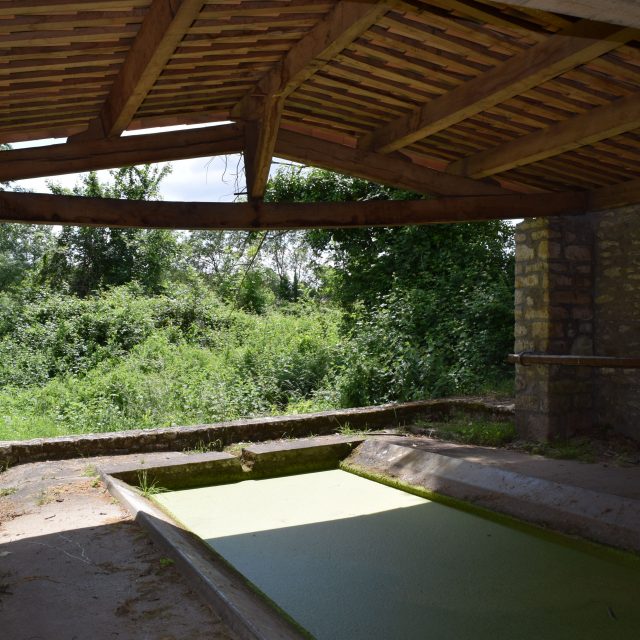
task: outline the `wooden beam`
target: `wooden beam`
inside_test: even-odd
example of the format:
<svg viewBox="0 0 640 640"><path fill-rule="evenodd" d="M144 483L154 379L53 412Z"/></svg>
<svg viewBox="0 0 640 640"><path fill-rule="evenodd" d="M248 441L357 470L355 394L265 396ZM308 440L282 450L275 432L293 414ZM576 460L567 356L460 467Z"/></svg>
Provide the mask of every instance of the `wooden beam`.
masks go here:
<svg viewBox="0 0 640 640"><path fill-rule="evenodd" d="M584 212L587 200L586 194L574 193L469 197L434 200L348 202L340 203L275 204L256 203L148 202L24 193L0 192L0 221L36 224L65 224L89 226L184 229L287 229L418 225L460 222L471 222L536 216L578 215Z"/></svg>
<svg viewBox="0 0 640 640"><path fill-rule="evenodd" d="M581 21L564 32L550 37L545 41L526 50L487 72L459 86L446 94L427 103L417 110L385 125L362 139L361 147L388 153L423 139L541 84L577 66L600 56L620 46L638 35L634 30L588 21Z"/></svg>
<svg viewBox="0 0 640 640"><path fill-rule="evenodd" d="M384 0L375 2L340 0L326 17L313 27L309 33L293 46L279 63L260 79L232 110L232 117L246 122L245 169L248 195L251 200L261 199L264 194L274 151L284 102L287 96L370 27L395 4L395 0Z"/></svg>
<svg viewBox="0 0 640 640"><path fill-rule="evenodd" d="M287 130L281 129L276 142L275 154L279 157L303 164L338 172L394 187L405 189L428 195L494 195L511 193L497 185L451 175L418 165L408 160L400 154L385 155L353 148Z"/></svg>
<svg viewBox="0 0 640 640"><path fill-rule="evenodd" d="M91 138L118 136L126 129L175 50L205 3L201 0L154 0L132 45L97 119L90 124L86 137Z"/></svg>
<svg viewBox="0 0 640 640"><path fill-rule="evenodd" d="M637 179L601 188L595 190L590 193L589 204L589 210L601 210L617 208L640 203L640 179Z"/></svg>
<svg viewBox="0 0 640 640"><path fill-rule="evenodd" d="M126 166L144 163L162 162L182 159L239 153L243 147L243 128L235 123L217 126L153 134L129 136L118 138L60 144L0 152L0 181L15 180Z"/></svg>
<svg viewBox="0 0 640 640"><path fill-rule="evenodd" d="M280 62L259 80L257 84L248 92L232 111L233 118L247 118L256 117L253 108L253 96L280 96L285 98L319 69L348 46L358 37L380 19L395 4L395 0L365 1L341 0L335 4L335 8L304 37L292 47Z"/></svg>
<svg viewBox="0 0 640 640"><path fill-rule="evenodd" d="M447 169L447 173L477 178L481 178L499 173L553 156L640 128L640 93L618 100L609 105L598 107L580 115L519 138L499 146L452 163Z"/></svg>
<svg viewBox="0 0 640 640"><path fill-rule="evenodd" d="M598 21L640 28L640 3L636 0L510 0L500 0L501 4L516 6L553 12Z"/></svg>
<svg viewBox="0 0 640 640"><path fill-rule="evenodd" d="M259 119L250 120L245 123L245 141L244 158L248 197L251 201L262 199L266 188L275 147L283 106L283 99L279 97L268 96L261 100L262 104L258 112L262 115Z"/></svg>

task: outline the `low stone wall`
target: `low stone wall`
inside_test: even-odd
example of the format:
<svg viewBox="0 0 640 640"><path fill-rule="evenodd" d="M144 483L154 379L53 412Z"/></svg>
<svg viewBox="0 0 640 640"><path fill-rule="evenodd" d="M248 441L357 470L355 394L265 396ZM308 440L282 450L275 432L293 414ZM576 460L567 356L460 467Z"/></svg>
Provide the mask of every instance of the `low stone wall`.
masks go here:
<svg viewBox="0 0 640 640"><path fill-rule="evenodd" d="M441 419L456 411L475 416L490 416L496 419L509 419L513 417L513 405L487 402L476 399L454 398L322 412L310 414L247 419L213 424L118 432L18 441L0 442L0 468L34 461L158 451L179 451L207 447L218 449L237 442L255 442L285 438L304 437L334 433L345 427L358 430L392 428L410 424L418 420Z"/></svg>

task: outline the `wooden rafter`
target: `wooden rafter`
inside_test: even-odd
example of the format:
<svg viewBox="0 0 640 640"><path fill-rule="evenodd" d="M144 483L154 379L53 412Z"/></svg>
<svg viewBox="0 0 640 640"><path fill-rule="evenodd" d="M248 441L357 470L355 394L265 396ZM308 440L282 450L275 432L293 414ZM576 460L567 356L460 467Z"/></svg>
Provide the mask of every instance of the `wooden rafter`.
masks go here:
<svg viewBox="0 0 640 640"><path fill-rule="evenodd" d="M619 100L611 104L596 108L580 115L504 144L453 163L446 169L449 173L477 178L481 178L499 173L553 156L640 128L640 93Z"/></svg>
<svg viewBox="0 0 640 640"><path fill-rule="evenodd" d="M378 2L340 0L328 16L322 20L303 38L290 49L282 60L260 79L233 109L232 116L236 118L252 118L253 97L274 95L286 97L324 65L349 45L359 36L370 27L395 4L394 0L382 0Z"/></svg>
<svg viewBox="0 0 640 640"><path fill-rule="evenodd" d="M78 142L0 152L0 181L14 180L125 166L143 163L160 162L199 157L239 153L243 146L243 128L235 123L217 126L171 132Z"/></svg>
<svg viewBox="0 0 640 640"><path fill-rule="evenodd" d="M148 202L23 193L0 192L0 221L45 224L66 224L94 226L187 229L289 229L382 226L468 222L536 216L573 215L584 213L587 203L586 194L574 193L467 197L433 200L349 202L345 203L267 204L259 202L252 203Z"/></svg>
<svg viewBox="0 0 640 640"><path fill-rule="evenodd" d="M154 0L131 47L97 119L90 123L86 137L91 138L118 136L125 130L134 117L138 109L155 83L166 64L205 3L201 0Z"/></svg>
<svg viewBox="0 0 640 640"><path fill-rule="evenodd" d="M582 21L562 33L552 36L545 41L528 49L489 71L463 84L439 98L430 101L414 112L389 123L363 138L361 147L389 153L434 134L515 96L620 46L637 34L633 29L620 29L620 27L587 21Z"/></svg>
<svg viewBox="0 0 640 640"><path fill-rule="evenodd" d="M291 48L282 60L260 79L232 110L232 118L247 121L247 140L245 163L248 193L251 199L258 199L263 197L275 146L284 100L299 86L376 22L394 4L393 0L385 0L378 2L355 2L348 0L340 0L326 18L321 21L303 38Z"/></svg>
<svg viewBox="0 0 640 640"><path fill-rule="evenodd" d="M280 157L303 164L340 172L390 186L411 190L418 193L436 195L493 195L510 193L497 185L448 174L415 164L398 154L385 155L353 148L281 129L276 142L276 154Z"/></svg>

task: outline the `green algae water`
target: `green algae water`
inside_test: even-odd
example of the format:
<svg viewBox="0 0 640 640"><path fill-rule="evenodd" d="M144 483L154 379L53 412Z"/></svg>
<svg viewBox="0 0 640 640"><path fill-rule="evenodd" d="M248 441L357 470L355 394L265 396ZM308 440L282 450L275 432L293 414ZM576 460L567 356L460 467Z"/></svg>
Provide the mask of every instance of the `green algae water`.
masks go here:
<svg viewBox="0 0 640 640"><path fill-rule="evenodd" d="M160 494L155 499L252 582L259 589L319 640L511 640L640 639L640 570L581 551L342 471L337 470Z"/></svg>

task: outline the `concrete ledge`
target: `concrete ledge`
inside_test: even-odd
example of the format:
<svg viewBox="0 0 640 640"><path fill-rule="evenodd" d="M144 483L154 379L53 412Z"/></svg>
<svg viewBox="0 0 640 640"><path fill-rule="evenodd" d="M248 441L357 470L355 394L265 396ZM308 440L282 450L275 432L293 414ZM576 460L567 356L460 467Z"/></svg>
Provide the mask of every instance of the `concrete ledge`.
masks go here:
<svg viewBox="0 0 640 640"><path fill-rule="evenodd" d="M512 419L514 414L513 404L504 403L492 403L477 399L454 398L321 412L308 414L249 419L211 424L83 435L21 441L0 441L0 467L37 461L143 452L187 450L205 445L221 449L225 446L238 442L255 442L288 438L332 434L347 425L354 429L376 429L403 426L419 419L439 419L458 411L471 415L489 415L496 419Z"/></svg>
<svg viewBox="0 0 640 640"><path fill-rule="evenodd" d="M240 459L232 454L219 452L189 455L187 459L164 461L150 465L141 465L137 463L119 464L113 467L101 467L102 472L129 484L138 486L143 473L148 483L153 483L164 489L174 490L191 488L239 481L247 478Z"/></svg>
<svg viewBox="0 0 640 640"><path fill-rule="evenodd" d="M242 640L300 640L309 636L299 630L262 597L252 589L244 578L221 559L192 534L178 527L161 510L122 482L104 473L103 478L109 491L126 507L139 523L176 563L209 605Z"/></svg>
<svg viewBox="0 0 640 640"><path fill-rule="evenodd" d="M328 436L316 438L310 438L291 441L267 443L247 446L242 452L242 460L245 470L250 471L251 477L271 477L275 475L290 475L307 472L328 470L337 468L340 462L350 454L354 448L365 440L364 436L355 437Z"/></svg>
<svg viewBox="0 0 640 640"><path fill-rule="evenodd" d="M492 466L374 439L369 439L354 451L343 463L343 467L358 473L380 475L431 492L459 500L565 534L574 535L607 545L640 553L640 501L524 475Z"/></svg>
<svg viewBox="0 0 640 640"><path fill-rule="evenodd" d="M240 458L225 452L215 452L185 456L177 460L168 460L151 464L127 463L100 467L101 473L138 487L144 473L144 481L164 490L177 490L237 482L247 480L325 470L336 469L341 461L351 453L354 447L363 442L364 437L323 436L292 441L279 441L250 446L242 450Z"/></svg>

